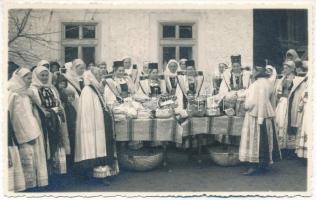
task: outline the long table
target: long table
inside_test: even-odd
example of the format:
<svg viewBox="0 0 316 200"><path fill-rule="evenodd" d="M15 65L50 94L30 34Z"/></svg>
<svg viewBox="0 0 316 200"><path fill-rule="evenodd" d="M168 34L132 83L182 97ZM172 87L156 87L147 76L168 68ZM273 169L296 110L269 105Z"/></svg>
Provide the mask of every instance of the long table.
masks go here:
<svg viewBox="0 0 316 200"><path fill-rule="evenodd" d="M154 141L171 142L182 143L182 138L187 136L205 134L216 134L227 135L240 136L244 117L230 116L219 116L217 117L191 117L186 120L180 125L175 118L159 119L160 118L150 119L131 119L131 118L124 120L115 122L116 141Z"/></svg>

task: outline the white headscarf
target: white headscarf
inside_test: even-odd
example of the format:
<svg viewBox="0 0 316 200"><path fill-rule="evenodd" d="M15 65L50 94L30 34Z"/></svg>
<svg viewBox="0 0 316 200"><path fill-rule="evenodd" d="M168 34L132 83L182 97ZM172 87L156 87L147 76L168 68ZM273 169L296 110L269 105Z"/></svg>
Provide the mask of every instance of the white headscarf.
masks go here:
<svg viewBox="0 0 316 200"><path fill-rule="evenodd" d="M268 70L268 72L270 75L269 79L268 77L269 81L273 84L271 85L274 86L277 78L277 74L276 70L273 66L269 65L267 65L266 68L267 69L271 70L271 74Z"/></svg>
<svg viewBox="0 0 316 200"><path fill-rule="evenodd" d="M41 66L45 66L43 65L47 64L49 65L49 62L46 60L40 60L42 61L38 62L37 67Z"/></svg>
<svg viewBox="0 0 316 200"><path fill-rule="evenodd" d="M95 74L97 73L101 73L101 69L97 67L91 67L90 70L86 71L84 79L84 83L86 87L87 85L91 85L95 86L101 93L102 89L101 89L102 87L102 83L101 83L96 79Z"/></svg>
<svg viewBox="0 0 316 200"><path fill-rule="evenodd" d="M72 62L68 62L64 64L65 67L67 71L70 71L72 67Z"/></svg>
<svg viewBox="0 0 316 200"><path fill-rule="evenodd" d="M122 60L123 61L127 59L131 60L131 57L127 56L124 56Z"/></svg>
<svg viewBox="0 0 316 200"><path fill-rule="evenodd" d="M184 59L180 59L179 62L179 67L181 62L182 62L186 63L187 59L183 58ZM182 70L181 67L177 70L180 71Z"/></svg>
<svg viewBox="0 0 316 200"><path fill-rule="evenodd" d="M28 73L32 73L28 68L22 67L14 71L14 72L11 78L8 83L8 89L10 92L19 93L19 94L22 93L26 92L26 91L28 88L25 83L23 79L23 77L27 75Z"/></svg>
<svg viewBox="0 0 316 200"><path fill-rule="evenodd" d="M177 71L179 70L181 70L180 67L179 63L174 59L170 59L167 65L166 64L166 68L164 74L164 75L169 77L173 77L177 76ZM175 73L172 73L169 68L169 65L172 63L176 63L177 66L177 70L176 69Z"/></svg>
<svg viewBox="0 0 316 200"><path fill-rule="evenodd" d="M36 67L33 71L32 78L32 84L30 85L37 87L52 87L52 74L50 73L48 68L44 66L40 66ZM44 84L40 81L38 77L41 72L44 72L42 71L47 71L49 75L48 83Z"/></svg>
<svg viewBox="0 0 316 200"><path fill-rule="evenodd" d="M76 59L71 63L66 63L65 66L67 70L65 76L67 79L79 89L80 89L80 86L79 81L82 80L83 77L78 75L76 71L76 67L80 65L84 65L85 67L85 63L80 59Z"/></svg>
<svg viewBox="0 0 316 200"><path fill-rule="evenodd" d="M291 55L292 55L293 59L293 61L298 60L296 59L300 59L297 53L294 49L289 49L286 53L286 62L288 60L288 56Z"/></svg>

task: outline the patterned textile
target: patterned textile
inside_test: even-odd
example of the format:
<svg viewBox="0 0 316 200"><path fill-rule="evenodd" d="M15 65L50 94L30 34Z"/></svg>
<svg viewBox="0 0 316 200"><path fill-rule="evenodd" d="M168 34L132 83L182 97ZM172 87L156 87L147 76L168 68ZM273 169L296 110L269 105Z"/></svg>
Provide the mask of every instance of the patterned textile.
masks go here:
<svg viewBox="0 0 316 200"><path fill-rule="evenodd" d="M115 124L116 140L119 141L168 141L180 143L182 142L182 137L180 129L181 129L174 118L160 119L129 119L121 121L117 121Z"/></svg>
<svg viewBox="0 0 316 200"><path fill-rule="evenodd" d="M276 113L276 117L275 119L276 123L277 137L278 135L279 145L280 149L295 149L296 145L296 135L294 134L288 134L289 129L288 128L288 99L285 97L281 97L278 104L275 113Z"/></svg>
<svg viewBox="0 0 316 200"><path fill-rule="evenodd" d="M129 95L128 88L128 84L126 83L122 84L120 84L121 92L121 97L124 98L128 97Z"/></svg>
<svg viewBox="0 0 316 200"><path fill-rule="evenodd" d="M43 138L41 135L40 137L36 139L34 144L25 143L25 144L20 145L19 150L23 169L25 178L26 188L40 187L49 185L48 184L48 176L46 160L46 155L44 149L44 145Z"/></svg>
<svg viewBox="0 0 316 200"><path fill-rule="evenodd" d="M56 99L54 94L51 89L52 88L47 87L43 87L39 89L39 93L41 100L42 106L46 108L53 108L58 106L57 103L57 99Z"/></svg>
<svg viewBox="0 0 316 200"><path fill-rule="evenodd" d="M240 136L242 128L243 121L244 117L238 117L221 116L217 117L198 117L188 118L183 124L182 122L183 132L183 136L185 136L203 134L228 135L235 136Z"/></svg>
<svg viewBox="0 0 316 200"><path fill-rule="evenodd" d="M219 134L226 135L228 134L236 137L240 136L242 128L243 122L243 117L234 117L222 116L218 117L193 117L186 120L180 125L174 118L160 119L128 119L115 122L116 141L148 141L175 142L178 144L182 144L185 139L189 136L202 135L215 135Z"/></svg>
<svg viewBox="0 0 316 200"><path fill-rule="evenodd" d="M239 151L239 160L243 162L263 163L270 164L281 159L281 154L279 150L278 143L275 131L275 127L273 118L269 118L265 119L262 125L258 125L258 119L246 113L244 121L241 135L241 139Z"/></svg>
<svg viewBox="0 0 316 200"><path fill-rule="evenodd" d="M26 187L24 175L20 157L18 147L16 146L9 146L8 149L9 160L8 177L8 186L9 186L8 190L11 191L22 191L26 189Z"/></svg>
<svg viewBox="0 0 316 200"><path fill-rule="evenodd" d="M305 125L306 126L307 126L305 121L303 121L302 129L301 127L299 130L299 134L297 138L297 142L296 151L297 156L301 158L307 158L308 156L308 142L307 144L308 138L308 136Z"/></svg>
<svg viewBox="0 0 316 200"><path fill-rule="evenodd" d="M63 148L58 148L54 155L53 155L51 168L51 172L55 174L65 174L67 173L67 169L66 156L65 149Z"/></svg>
<svg viewBox="0 0 316 200"><path fill-rule="evenodd" d="M155 97L161 94L161 89L159 85L151 85L150 88L150 95L151 97Z"/></svg>
<svg viewBox="0 0 316 200"><path fill-rule="evenodd" d="M309 135L311 132L312 124L310 120L311 120L311 112L313 112L309 110L309 102L307 99L305 103L304 101L303 114L303 118L301 126L298 129L298 134L296 148L296 153L298 157L303 158L307 158L308 156L308 143Z"/></svg>
<svg viewBox="0 0 316 200"><path fill-rule="evenodd" d="M169 77L170 82L171 84L171 86L174 90L177 86L177 81L176 77Z"/></svg>
<svg viewBox="0 0 316 200"><path fill-rule="evenodd" d="M231 72L230 84L231 90L236 90L234 91L238 90L243 89L243 76L242 72L241 74L235 74Z"/></svg>

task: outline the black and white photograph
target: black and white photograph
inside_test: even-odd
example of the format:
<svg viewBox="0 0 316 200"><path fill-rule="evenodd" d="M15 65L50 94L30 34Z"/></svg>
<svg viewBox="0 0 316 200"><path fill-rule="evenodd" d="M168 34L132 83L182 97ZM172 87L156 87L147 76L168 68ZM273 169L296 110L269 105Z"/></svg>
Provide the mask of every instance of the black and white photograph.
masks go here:
<svg viewBox="0 0 316 200"><path fill-rule="evenodd" d="M311 195L312 182L313 107L312 22L314 13L312 4L284 3L280 5L240 4L167 4L97 4L21 4L7 3L5 10L2 69L3 154L2 159L5 180L3 187L7 196L24 195L40 195L87 196L95 194L102 195L151 196L205 194L218 196L251 194L276 196L289 195Z"/></svg>

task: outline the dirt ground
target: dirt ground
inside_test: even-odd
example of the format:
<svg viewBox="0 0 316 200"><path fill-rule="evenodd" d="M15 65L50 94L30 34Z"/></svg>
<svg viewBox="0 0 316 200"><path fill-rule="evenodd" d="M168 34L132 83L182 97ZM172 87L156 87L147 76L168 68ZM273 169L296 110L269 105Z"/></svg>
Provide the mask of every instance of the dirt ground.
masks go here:
<svg viewBox="0 0 316 200"><path fill-rule="evenodd" d="M239 173L245 168L243 165L232 167L225 167L217 166L208 159L204 159L201 165L194 161L189 162L185 153L177 150L172 150L168 154L168 167L165 168L161 166L154 170L147 172L136 172L121 170L120 174L112 181L110 186L105 186L95 180L83 180L73 176L67 175L58 177L54 179L54 183L42 190L40 192L130 192L201 192L232 191L236 192L249 191L305 191L307 187L307 168L305 163L298 159L290 160L283 160L273 165L267 174L260 176L244 176Z"/></svg>

